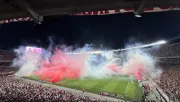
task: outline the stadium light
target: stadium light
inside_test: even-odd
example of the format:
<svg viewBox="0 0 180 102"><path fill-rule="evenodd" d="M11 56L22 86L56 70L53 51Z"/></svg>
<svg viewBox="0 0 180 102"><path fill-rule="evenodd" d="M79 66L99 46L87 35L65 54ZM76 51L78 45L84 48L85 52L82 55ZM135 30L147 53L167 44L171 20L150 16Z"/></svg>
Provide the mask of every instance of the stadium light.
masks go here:
<svg viewBox="0 0 180 102"><path fill-rule="evenodd" d="M143 48L152 46L165 44L168 43L164 40L160 40L160 41L153 43L140 46L134 47L129 48L121 49L121 51L130 50L132 49Z"/></svg>
<svg viewBox="0 0 180 102"><path fill-rule="evenodd" d="M161 40L156 43L160 44L164 44L168 43L164 40Z"/></svg>
<svg viewBox="0 0 180 102"><path fill-rule="evenodd" d="M135 14L135 17L139 18L142 17L140 14Z"/></svg>
<svg viewBox="0 0 180 102"><path fill-rule="evenodd" d="M154 43L144 45L133 47L123 49L119 49L106 51L100 51L86 52L72 53L65 53L68 54L100 54L100 53L112 51L115 52L123 51L135 49L148 47L158 45L166 44L167 42L165 40L162 40L158 41Z"/></svg>

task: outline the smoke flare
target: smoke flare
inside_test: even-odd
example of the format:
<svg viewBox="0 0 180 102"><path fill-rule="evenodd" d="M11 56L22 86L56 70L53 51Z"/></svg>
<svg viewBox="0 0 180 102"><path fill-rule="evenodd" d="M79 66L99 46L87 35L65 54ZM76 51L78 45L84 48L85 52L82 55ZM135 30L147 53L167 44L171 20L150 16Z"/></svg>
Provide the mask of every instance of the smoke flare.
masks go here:
<svg viewBox="0 0 180 102"><path fill-rule="evenodd" d="M67 47L63 46L64 52L56 47L56 50L52 52L48 50L43 50L42 54L38 54L33 52L25 52L24 48L20 47L17 51L19 53L23 53L17 57L14 61L13 65L18 67L19 65L20 69L16 74L16 76L27 76L32 74L39 75L42 80L48 80L46 81L56 82L60 81L64 79L75 79L88 77L95 78L103 78L110 77L116 75L131 75L135 76L138 80L142 80L143 78L147 78L151 76L154 71L158 72L159 75L160 72L155 69L155 65L156 61L154 60L152 56L140 49L124 51L125 52L120 52L120 54L115 53L112 51L105 52L99 53L87 54L89 53L84 53L82 52L90 51L94 51L94 50L91 46L87 45L86 44L83 48L79 48L73 51L71 51L67 50L71 47ZM77 52L82 54L66 54L66 51L75 53ZM156 76L155 74L153 77Z"/></svg>

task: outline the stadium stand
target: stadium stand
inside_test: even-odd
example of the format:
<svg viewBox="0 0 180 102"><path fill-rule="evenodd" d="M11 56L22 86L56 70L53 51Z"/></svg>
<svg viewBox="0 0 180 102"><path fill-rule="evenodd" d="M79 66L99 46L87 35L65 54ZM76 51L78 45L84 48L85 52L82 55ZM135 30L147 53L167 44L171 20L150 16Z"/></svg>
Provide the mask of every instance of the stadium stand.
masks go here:
<svg viewBox="0 0 180 102"><path fill-rule="evenodd" d="M59 89L46 86L43 86L39 84L35 84L30 82L24 81L23 80L14 78L14 76L13 75L10 75L6 76L0 76L0 102L60 102L58 101L65 102L75 102L73 101L80 102L105 102L105 100L99 100L95 98L87 96L84 96L80 94L71 93L66 91L60 90Z"/></svg>
<svg viewBox="0 0 180 102"><path fill-rule="evenodd" d="M153 56L160 58L172 58L177 57L175 58L180 57L180 52L179 54L180 48L180 43L174 43L176 44L171 44L163 45L161 46L148 49L148 52Z"/></svg>
<svg viewBox="0 0 180 102"><path fill-rule="evenodd" d="M16 79L13 74L16 70L15 68L10 68L9 66L15 56L15 53L1 50L0 53L0 82L0 101L7 102L11 101L16 102L22 102L20 101L29 102L37 102L52 101L82 101L100 102L107 100L98 99L88 96L84 96L80 94L78 94L67 92L63 90L52 88L53 87L44 86L21 80L22 79ZM180 52L179 54L180 48L180 43L175 44L165 45L158 48L153 48L149 49L149 53L157 58L160 65L163 71L163 73L162 73L159 81L156 81L158 84L163 90L169 96L171 100L174 100L173 102L177 102L175 100L180 100L180 71L180 56Z"/></svg>
<svg viewBox="0 0 180 102"><path fill-rule="evenodd" d="M167 66L163 66L163 73L161 75L160 81L157 82L159 85L166 93L169 97L170 98L173 100L177 99L180 100L180 80L179 82L180 78L180 74L179 76L180 70L180 65L171 65Z"/></svg>
<svg viewBox="0 0 180 102"><path fill-rule="evenodd" d="M179 101L180 99L180 73L179 75L180 71L180 43L176 43L174 44L170 44L161 46L157 48L153 48L149 49L149 53L153 56L157 58L158 63L162 69L163 71L161 75L160 81L156 81L159 85L166 93L169 97L170 99L174 101L178 99Z"/></svg>
<svg viewBox="0 0 180 102"><path fill-rule="evenodd" d="M14 52L10 51L0 50L0 62L9 62L13 61L14 57L15 59L16 54Z"/></svg>
<svg viewBox="0 0 180 102"><path fill-rule="evenodd" d="M55 88L50 87L41 85L39 84L32 83L27 81L15 78L14 73L16 72L17 68L14 68L10 67L11 62L12 62L15 57L15 53L1 50L0 53L0 102L46 102L60 102L58 101L65 102L75 102L73 101L80 102L106 102L107 100L98 99L94 97L89 96L85 96L81 94L77 94L69 92Z"/></svg>

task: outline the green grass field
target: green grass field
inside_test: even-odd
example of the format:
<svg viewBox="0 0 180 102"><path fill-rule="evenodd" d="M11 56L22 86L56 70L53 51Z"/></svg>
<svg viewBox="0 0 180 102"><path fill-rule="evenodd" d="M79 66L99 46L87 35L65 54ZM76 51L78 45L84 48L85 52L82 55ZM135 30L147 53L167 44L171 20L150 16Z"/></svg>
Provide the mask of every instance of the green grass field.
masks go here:
<svg viewBox="0 0 180 102"><path fill-rule="evenodd" d="M84 88L85 91L93 93L100 94L100 92L107 92L113 94L116 92L120 99L129 100L137 100L135 101L141 100L143 94L142 93L142 87L140 87L138 82L137 80L130 77L120 76L116 77L101 79L93 79L89 78L79 79L67 80L63 80L60 82L55 83L51 83L49 84L53 84L57 85L74 89L81 90ZM25 78L35 80L39 80L39 77L37 76L29 76ZM63 83L65 84L62 84Z"/></svg>

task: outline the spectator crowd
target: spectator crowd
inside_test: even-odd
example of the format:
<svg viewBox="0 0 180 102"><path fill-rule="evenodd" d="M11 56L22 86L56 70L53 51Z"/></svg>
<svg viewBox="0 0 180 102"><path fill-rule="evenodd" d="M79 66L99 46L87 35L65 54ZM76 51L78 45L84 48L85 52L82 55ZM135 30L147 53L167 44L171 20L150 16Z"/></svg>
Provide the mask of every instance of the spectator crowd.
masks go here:
<svg viewBox="0 0 180 102"><path fill-rule="evenodd" d="M159 86L164 90L162 91L166 91L164 92L170 97L168 98L172 98L174 100L175 98L179 100L180 100L180 65L170 65L172 66L167 66L165 67L164 65L163 69L163 73L161 75L160 81L158 81Z"/></svg>
<svg viewBox="0 0 180 102"><path fill-rule="evenodd" d="M15 59L16 54L12 51L10 51L0 50L0 62L9 62L13 61L14 57Z"/></svg>
<svg viewBox="0 0 180 102"><path fill-rule="evenodd" d="M176 43L174 44L166 44L161 46L155 47L151 47L153 48L148 49L148 51L152 56L160 58L159 57L161 58L162 56L162 58L167 57L179 57L180 55L179 50L180 52L180 43Z"/></svg>
<svg viewBox="0 0 180 102"><path fill-rule="evenodd" d="M85 96L81 93L82 94L73 93L61 90L56 88L51 88L53 87L46 86L39 84L37 84L20 79L15 78L15 76L13 75L7 75L3 76L0 76L0 102L104 102L107 100L98 99L89 96Z"/></svg>
<svg viewBox="0 0 180 102"><path fill-rule="evenodd" d="M15 56L14 57L14 53L0 51L0 102L64 102L101 102L106 101L108 100L99 99L89 96L84 96L83 93L80 94L69 92L55 88L38 84L37 84L20 79L15 78L14 74L16 70L17 69L10 68L6 66L10 63L6 62L11 62ZM163 74L162 72L159 82L158 80L157 82L159 85L166 93L169 97L176 98L180 100L180 71L180 44L170 44L172 45L167 45L161 46L158 48L152 48L148 49L148 51L151 55L156 57L163 70Z"/></svg>
<svg viewBox="0 0 180 102"><path fill-rule="evenodd" d="M174 99L175 98L179 100L180 101L180 69L180 43L175 43L177 44L169 44L161 46L154 48L152 48L148 49L148 52L157 59L158 64L159 64L163 71L162 75L161 73L160 81L157 81L157 82L159 85L166 93L169 97Z"/></svg>
<svg viewBox="0 0 180 102"><path fill-rule="evenodd" d="M0 102L106 102L107 100L102 99L98 99L92 96L86 96L82 93L76 94L78 93L67 92L69 91L62 90L48 86L46 86L39 84L34 83L21 79L15 77L14 74L17 70L16 68L13 68L9 66L14 58L15 56L13 52L13 54L9 52L1 51L0 52Z"/></svg>

